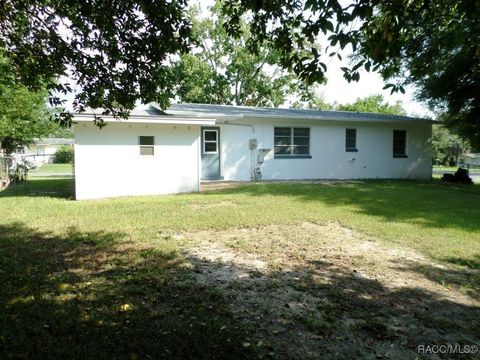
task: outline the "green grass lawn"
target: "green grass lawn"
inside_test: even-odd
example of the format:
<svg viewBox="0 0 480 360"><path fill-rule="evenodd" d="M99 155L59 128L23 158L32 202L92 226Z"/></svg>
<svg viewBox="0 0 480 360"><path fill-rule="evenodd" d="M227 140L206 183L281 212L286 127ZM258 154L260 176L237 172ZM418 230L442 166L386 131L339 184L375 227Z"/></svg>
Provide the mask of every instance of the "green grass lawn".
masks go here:
<svg viewBox="0 0 480 360"><path fill-rule="evenodd" d="M466 260L475 260L480 253L480 186L457 186L436 182L380 181L363 183L317 184L260 183L216 192L154 197L133 197L76 202L67 200L73 188L73 180L66 178L39 178L0 193L0 201L5 205L0 208L0 218L3 223L20 222L37 230L52 231L65 234L66 229L73 227L79 231L108 231L126 234L137 241L149 241L163 231L192 231L210 229L226 229L232 227L249 227L271 224L291 224L300 221L325 222L336 222L369 235L394 243L414 248L438 260L449 261L456 257ZM227 206L211 206L223 201ZM12 212L13 207L22 211Z"/></svg>
<svg viewBox="0 0 480 360"><path fill-rule="evenodd" d="M320 224L334 222L389 244L415 250L424 255L461 271L480 269L480 187L443 184L438 182L380 181L361 183L318 184L259 183L220 191L169 196L137 197L77 202L71 200L72 179L49 179L41 178L4 190L0 197L0 309L0 357L33 358L84 358L96 354L95 358L251 358L256 352L249 339L253 330L238 323L227 308L228 300L215 290L196 282L190 271L183 266L175 233L219 230L312 222ZM465 285L478 290L478 278L473 276L465 280Z"/></svg>
<svg viewBox="0 0 480 360"><path fill-rule="evenodd" d="M437 165L433 165L433 170L448 171L456 171L458 170L458 166L449 166Z"/></svg>
<svg viewBox="0 0 480 360"><path fill-rule="evenodd" d="M35 177L50 176L64 176L73 175L73 164L59 164L48 163L40 165L36 168L29 171L29 176Z"/></svg>
<svg viewBox="0 0 480 360"><path fill-rule="evenodd" d="M456 172L460 166L450 166L434 165L433 168L433 170L443 171ZM480 167L472 167L469 169L471 173L480 173ZM467 166L463 166L463 168L468 168Z"/></svg>

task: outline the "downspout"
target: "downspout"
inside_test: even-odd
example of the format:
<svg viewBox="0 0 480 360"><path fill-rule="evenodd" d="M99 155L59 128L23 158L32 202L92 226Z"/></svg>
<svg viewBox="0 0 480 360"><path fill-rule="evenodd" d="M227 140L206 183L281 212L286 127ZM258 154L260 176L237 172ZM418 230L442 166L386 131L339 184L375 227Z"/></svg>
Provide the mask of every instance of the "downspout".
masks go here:
<svg viewBox="0 0 480 360"><path fill-rule="evenodd" d="M200 192L201 190L201 159L202 143L201 126L198 127L197 147L197 191Z"/></svg>
<svg viewBox="0 0 480 360"><path fill-rule="evenodd" d="M254 163L255 153L256 149L252 148L250 149L251 153L250 159L251 165L250 173L251 175L251 181L255 181L255 168Z"/></svg>

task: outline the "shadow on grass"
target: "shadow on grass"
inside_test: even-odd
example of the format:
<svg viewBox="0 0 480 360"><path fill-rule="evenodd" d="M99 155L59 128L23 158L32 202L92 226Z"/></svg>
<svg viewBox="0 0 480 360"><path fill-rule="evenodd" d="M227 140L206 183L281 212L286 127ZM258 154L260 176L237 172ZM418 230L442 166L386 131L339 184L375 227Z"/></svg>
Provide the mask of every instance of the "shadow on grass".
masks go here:
<svg viewBox="0 0 480 360"><path fill-rule="evenodd" d="M71 227L64 236L38 231L19 223L0 226L0 358L53 359L138 359L158 358L173 359L239 359L252 357L251 352L242 345L247 333L233 321L222 296L213 290L196 284L181 267L182 262L175 252L134 248L121 233L98 232L82 233Z"/></svg>
<svg viewBox="0 0 480 360"><path fill-rule="evenodd" d="M480 255L474 255L473 257L468 259L456 257L449 257L442 259L445 263L451 264L455 267L437 267L424 264L420 265L411 262L406 268L402 263L399 268L403 270L420 274L433 281L443 285L461 287L465 289L470 295L480 301Z"/></svg>
<svg viewBox="0 0 480 360"><path fill-rule="evenodd" d="M0 354L0 358L137 359L250 359L255 358L304 359L362 358L388 356L395 358L413 358L417 344L471 343L478 340L480 312L478 308L449 300L426 290L408 286L392 289L347 267L339 267L333 258L323 258L289 270L278 270L266 273L233 263L223 263L192 256L186 258L161 246L148 247L133 243L122 233L98 232L82 233L71 227L63 236L38 231L19 223L0 226Z"/></svg>
<svg viewBox="0 0 480 360"><path fill-rule="evenodd" d="M318 202L333 206L353 206L357 212L375 216L387 222L403 221L417 224L421 226L445 228L451 227L460 228L474 232L480 231L480 186L452 186L433 181L429 182L402 180L380 180L354 183L345 182L329 183L261 183L222 190L221 193L228 194L246 194L254 196L270 196L291 197L310 205Z"/></svg>
<svg viewBox="0 0 480 360"><path fill-rule="evenodd" d="M25 181L18 183L11 183L7 188L0 192L0 197L49 197L69 199L73 199L74 195L74 177L47 177L39 178L31 177Z"/></svg>
<svg viewBox="0 0 480 360"><path fill-rule="evenodd" d="M256 329L255 340L269 346L277 359L354 359L377 358L409 359L418 358L417 345L441 345L445 344L476 345L480 331L480 307L473 305L474 301L456 300L413 284L396 287L386 286L381 282L339 262L335 255L326 256L316 261L308 261L303 265L288 269L260 273L257 267L232 263L220 263L192 256L188 259L195 265L197 281L219 288L230 300L230 306L240 321ZM464 358L470 358L468 354Z"/></svg>
<svg viewBox="0 0 480 360"><path fill-rule="evenodd" d="M452 264L469 267L470 268L475 269L480 271L480 255L476 255L473 259L467 259L456 257L449 257L445 259L448 262Z"/></svg>
<svg viewBox="0 0 480 360"><path fill-rule="evenodd" d="M423 264L418 264L414 262L407 262L404 260L398 263L398 270L416 273L432 281L448 287L463 288L470 296L480 302L480 267L478 261L468 259L468 260L456 258L448 258L443 260L449 264L461 265L455 267L435 266Z"/></svg>

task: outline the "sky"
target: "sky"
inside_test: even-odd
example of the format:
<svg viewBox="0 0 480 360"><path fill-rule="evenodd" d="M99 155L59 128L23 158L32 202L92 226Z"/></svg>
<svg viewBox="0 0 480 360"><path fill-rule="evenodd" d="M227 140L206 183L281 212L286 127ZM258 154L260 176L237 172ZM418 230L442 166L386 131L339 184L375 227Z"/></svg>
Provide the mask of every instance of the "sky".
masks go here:
<svg viewBox="0 0 480 360"><path fill-rule="evenodd" d="M398 93L391 95L389 90L383 90L384 83L381 77L378 73L368 72L364 70L360 72L360 81L348 83L343 77L343 73L340 69L341 64L334 59L327 64L328 68L326 75L328 80L327 84L320 87L320 91L327 102L350 103L354 102L358 98L378 94L382 94L387 102L394 104L397 101L401 101L405 109L409 115L424 116L432 116L431 112L423 105L414 99L414 88L410 86L405 88L405 94Z"/></svg>

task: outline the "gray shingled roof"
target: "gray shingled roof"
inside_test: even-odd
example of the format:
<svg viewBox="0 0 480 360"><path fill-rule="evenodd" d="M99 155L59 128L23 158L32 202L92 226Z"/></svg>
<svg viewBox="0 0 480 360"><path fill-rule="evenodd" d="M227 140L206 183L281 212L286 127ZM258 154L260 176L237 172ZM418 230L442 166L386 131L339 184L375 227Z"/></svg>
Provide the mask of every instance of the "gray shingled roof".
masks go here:
<svg viewBox="0 0 480 360"><path fill-rule="evenodd" d="M432 122L432 120L417 118L406 116L369 113L352 112L344 111L332 111L305 109L271 108L253 107L222 105L200 104L172 104L165 112L170 115L178 115L220 117L260 117L281 118L304 119L329 120L356 121L395 121L393 122L403 121Z"/></svg>
<svg viewBox="0 0 480 360"><path fill-rule="evenodd" d="M53 138L43 138L35 140L35 144L38 145L73 145L74 143L74 139L72 138L55 138L51 137Z"/></svg>
<svg viewBox="0 0 480 360"><path fill-rule="evenodd" d="M159 116L166 115L166 113L159 108L158 105L152 104L147 104L149 105L144 105L135 107L135 108L130 111L130 116ZM102 115L104 110L103 108L97 108L95 109L91 108L87 108L84 112L79 114L100 115Z"/></svg>
<svg viewBox="0 0 480 360"><path fill-rule="evenodd" d="M179 104L173 104L167 109L163 111L157 104L152 103L133 109L130 114L132 116L147 117L166 116L181 116L193 118L223 118L227 120L241 118L263 118L278 119L311 120L348 121L371 122L406 122L429 123L436 123L432 120L406 116L382 114L341 111L331 111L308 109L299 109L277 108L254 107L206 104L191 104L187 103ZM102 109L89 109L82 115L95 114L102 115Z"/></svg>

